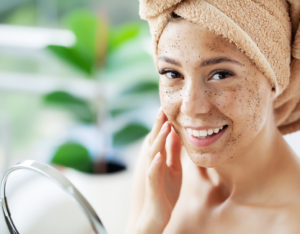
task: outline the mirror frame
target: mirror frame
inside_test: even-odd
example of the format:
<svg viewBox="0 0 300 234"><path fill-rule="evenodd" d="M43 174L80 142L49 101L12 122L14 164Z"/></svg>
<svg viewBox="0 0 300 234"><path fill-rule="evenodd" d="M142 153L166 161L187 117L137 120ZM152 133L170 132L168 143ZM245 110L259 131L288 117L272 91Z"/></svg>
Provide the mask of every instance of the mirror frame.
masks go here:
<svg viewBox="0 0 300 234"><path fill-rule="evenodd" d="M36 172L42 175L56 183L58 185L66 192L77 201L86 214L95 233L96 234L107 234L107 233L100 219L92 207L84 197L68 179L58 171L52 167L46 164L37 161L31 160L25 160L15 165L7 170L4 175L2 179L0 191L0 200L3 212L7 226L11 234L19 234L19 233L12 220L7 201L6 192L6 185L9 175L13 172L17 170L24 169Z"/></svg>

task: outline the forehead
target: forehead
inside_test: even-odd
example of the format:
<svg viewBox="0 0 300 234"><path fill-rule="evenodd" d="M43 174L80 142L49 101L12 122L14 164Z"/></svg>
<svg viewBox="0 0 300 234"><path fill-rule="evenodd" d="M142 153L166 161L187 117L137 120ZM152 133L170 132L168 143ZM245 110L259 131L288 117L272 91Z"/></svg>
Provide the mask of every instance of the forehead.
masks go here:
<svg viewBox="0 0 300 234"><path fill-rule="evenodd" d="M210 56L218 56L226 54L230 54L230 55L240 59L247 59L245 55L232 43L227 40L221 36L215 34L202 26L188 21L183 19L174 19L169 22L165 28L160 38L158 45L158 56L163 55L172 55L177 57L181 57L198 58Z"/></svg>

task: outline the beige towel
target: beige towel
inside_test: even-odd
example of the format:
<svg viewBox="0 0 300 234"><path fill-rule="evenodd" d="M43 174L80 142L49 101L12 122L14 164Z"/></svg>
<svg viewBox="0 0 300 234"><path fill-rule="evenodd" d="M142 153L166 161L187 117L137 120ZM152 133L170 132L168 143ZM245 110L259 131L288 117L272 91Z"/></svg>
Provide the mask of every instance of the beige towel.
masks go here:
<svg viewBox="0 0 300 234"><path fill-rule="evenodd" d="M185 19L203 26L211 31L228 39L232 42L253 61L262 72L276 90L276 98L274 104L276 123L282 134L287 134L300 130L300 29L299 25L300 21L300 0L204 0L140 0L140 15L142 19L148 20L153 40L155 62L157 62L157 47L160 36L167 23L170 16L173 12Z"/></svg>

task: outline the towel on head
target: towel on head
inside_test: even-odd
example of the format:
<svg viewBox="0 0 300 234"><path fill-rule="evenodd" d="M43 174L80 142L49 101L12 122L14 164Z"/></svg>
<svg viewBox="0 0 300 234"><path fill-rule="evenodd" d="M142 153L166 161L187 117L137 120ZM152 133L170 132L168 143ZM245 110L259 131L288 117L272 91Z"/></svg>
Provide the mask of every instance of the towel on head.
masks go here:
<svg viewBox="0 0 300 234"><path fill-rule="evenodd" d="M249 58L265 76L276 91L276 98L274 102L274 109L276 124L282 134L287 134L300 130L300 26L300 0L140 0L140 15L142 19L146 19L149 23L153 40L154 58L157 63L157 49L160 36L168 22L170 17L173 12L178 15L187 20L203 26L209 30L227 39L238 47L242 52L246 54Z"/></svg>

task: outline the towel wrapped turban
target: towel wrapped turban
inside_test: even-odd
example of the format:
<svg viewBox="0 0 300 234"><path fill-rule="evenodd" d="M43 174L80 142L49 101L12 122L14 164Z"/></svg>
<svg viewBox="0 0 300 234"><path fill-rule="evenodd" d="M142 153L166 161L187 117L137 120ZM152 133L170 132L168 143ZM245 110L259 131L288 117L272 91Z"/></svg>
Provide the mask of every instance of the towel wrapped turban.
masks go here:
<svg viewBox="0 0 300 234"><path fill-rule="evenodd" d="M300 0L204 0L140 0L140 16L149 22L151 34L153 39L154 59L157 63L157 48L160 37L170 17L173 12L178 15L187 20L203 26L212 32L225 38L236 45L250 59L269 81L272 86L276 91L276 98L274 102L274 109L276 124L282 134L287 134L300 130L300 26Z"/></svg>

